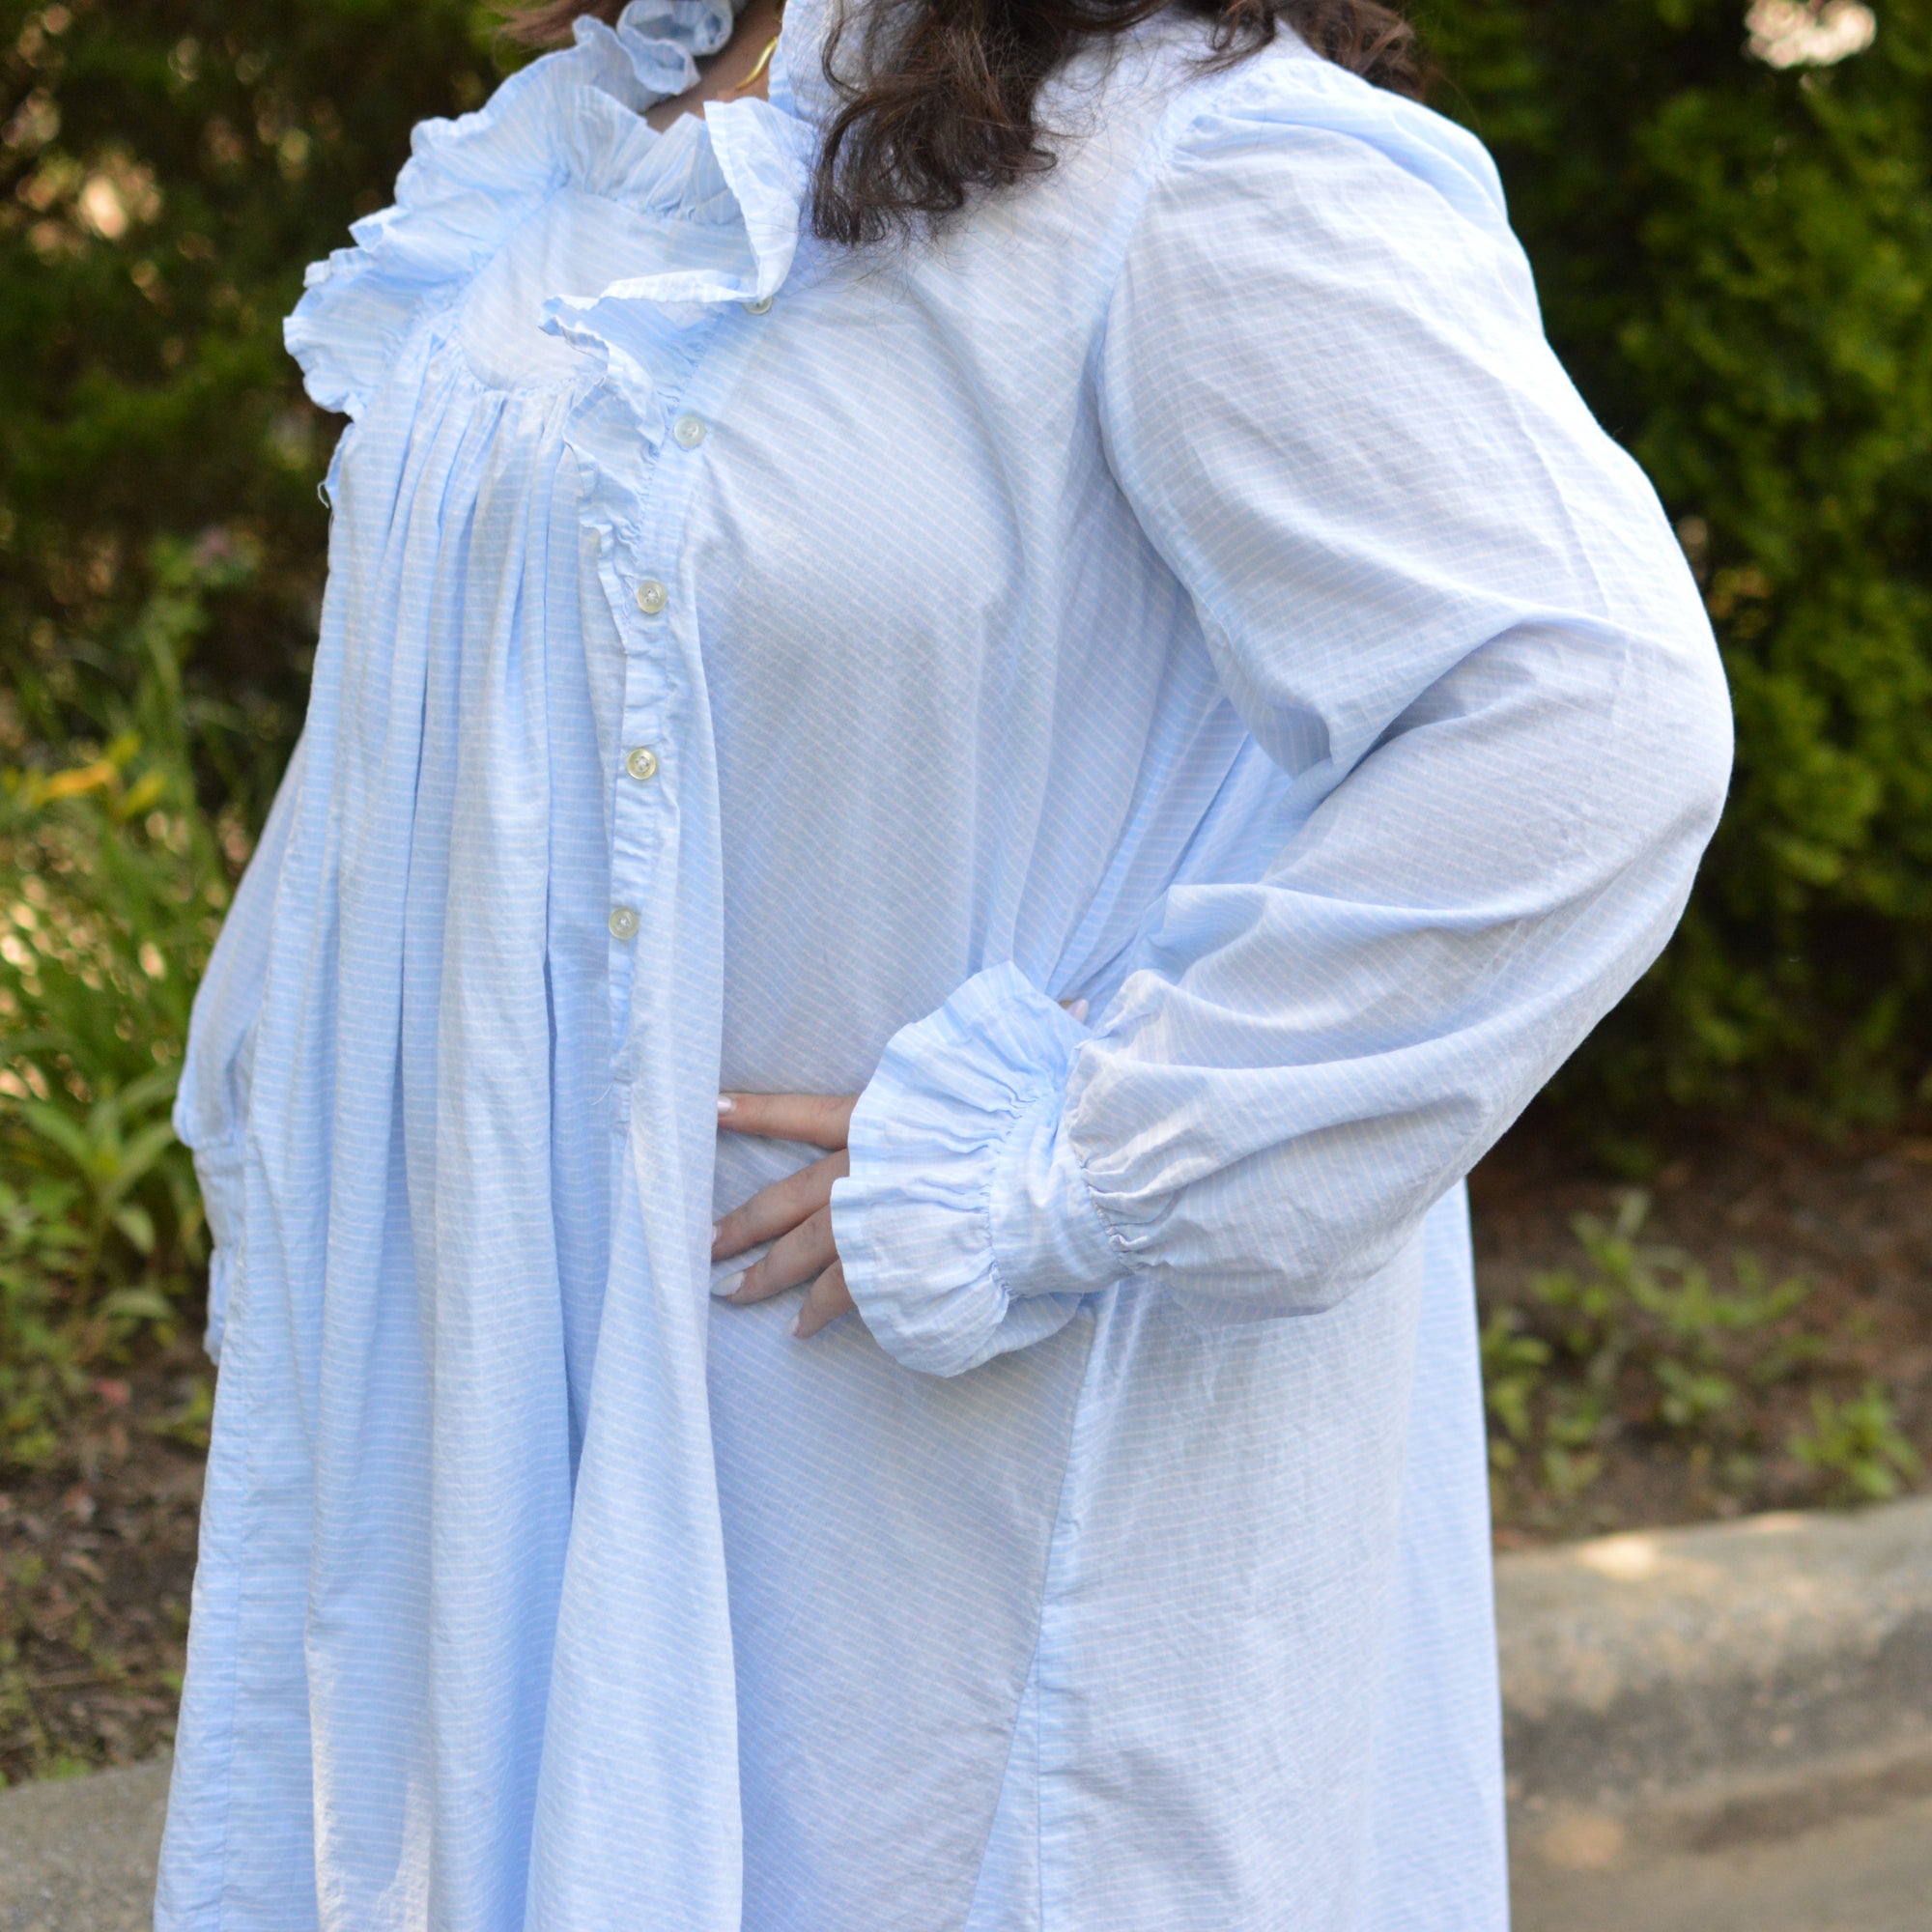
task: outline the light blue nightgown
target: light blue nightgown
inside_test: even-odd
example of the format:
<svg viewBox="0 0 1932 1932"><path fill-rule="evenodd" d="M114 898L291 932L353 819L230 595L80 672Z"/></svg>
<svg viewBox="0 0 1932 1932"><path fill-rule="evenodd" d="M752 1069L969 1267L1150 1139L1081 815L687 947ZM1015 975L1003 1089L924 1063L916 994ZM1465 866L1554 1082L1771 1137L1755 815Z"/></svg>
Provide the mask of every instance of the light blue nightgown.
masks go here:
<svg viewBox="0 0 1932 1932"><path fill-rule="evenodd" d="M459 121L421 128L396 203L316 270L288 332L317 402L352 416L330 474L331 569L306 732L203 990L179 1111L212 1210L219 1395L157 1923L178 1932L1498 1932L1506 1918L1483 1455L1463 1175L1665 940L1724 791L1728 716L1704 613L1653 493L1589 416L1548 349L1490 162L1471 136L1283 43L1224 73L1199 71L1204 24L1176 16L1077 59L1047 95L1058 165L910 249L850 254L799 234L819 126L825 0L793 0L768 102L740 99L655 134L640 116L728 33L728 0L640 0ZM715 1133L716 1088L864 1092L833 1219L862 1317L797 1343L790 1297L745 1310L709 1301L711 1219L806 1154Z"/></svg>

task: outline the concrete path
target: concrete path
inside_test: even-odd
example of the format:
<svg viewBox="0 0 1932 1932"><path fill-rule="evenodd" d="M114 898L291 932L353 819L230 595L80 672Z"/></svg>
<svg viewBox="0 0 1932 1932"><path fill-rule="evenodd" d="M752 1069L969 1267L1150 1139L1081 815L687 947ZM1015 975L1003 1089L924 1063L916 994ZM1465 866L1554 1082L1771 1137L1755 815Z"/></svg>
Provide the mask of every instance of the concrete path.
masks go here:
<svg viewBox="0 0 1932 1932"><path fill-rule="evenodd" d="M1932 1793L1828 1818L1793 1833L1765 1820L1766 1833L1704 1849L1662 1851L1627 1844L1623 1831L1604 1816L1577 1812L1548 1825L1527 1815L1516 1821L1516 1932L1932 1932ZM0 1793L0 1932L146 1932L167 1772L162 1763Z"/></svg>
<svg viewBox="0 0 1932 1932"><path fill-rule="evenodd" d="M1515 1822L1512 1864L1516 1932L1932 1932L1932 1796L1918 1795L1825 1819L1803 1829L1740 1837L1695 1850L1632 1844L1605 1814L1577 1814L1544 1830L1520 1815Z"/></svg>
<svg viewBox="0 0 1932 1932"><path fill-rule="evenodd" d="M162 1761L78 1778L28 1784L0 1794L0 1932L141 1932L152 1923L153 1876L167 1785L168 1764Z"/></svg>
<svg viewBox="0 0 1932 1932"><path fill-rule="evenodd" d="M1767 1516L1732 1525L1624 1536L1503 1558L1497 1573L1517 1932L1932 1932L1932 1496L1849 1516ZM146 1926L168 1768L160 1763L0 1793L0 1932L134 1932Z"/></svg>
<svg viewBox="0 0 1932 1932"><path fill-rule="evenodd" d="M1932 1932L1932 1497L1849 1515L1769 1515L1727 1525L1617 1536L1502 1559L1497 1576L1507 1757L1513 1789L1513 1880L1521 1932Z"/></svg>

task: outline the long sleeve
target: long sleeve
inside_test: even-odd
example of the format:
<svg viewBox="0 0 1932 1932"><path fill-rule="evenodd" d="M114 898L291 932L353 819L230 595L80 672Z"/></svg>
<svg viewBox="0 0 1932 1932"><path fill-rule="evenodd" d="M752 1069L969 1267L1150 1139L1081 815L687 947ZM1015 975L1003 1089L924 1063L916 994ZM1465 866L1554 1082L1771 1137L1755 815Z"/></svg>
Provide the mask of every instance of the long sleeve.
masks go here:
<svg viewBox="0 0 1932 1932"><path fill-rule="evenodd" d="M298 743L233 903L194 1004L190 1043L173 1112L176 1133L192 1151L212 1240L205 1347L218 1361L225 1323L228 1289L242 1226L242 1171L255 1029L262 1003L275 896L300 785L303 745Z"/></svg>
<svg viewBox="0 0 1932 1932"><path fill-rule="evenodd" d="M1057 1324L1081 1293L1147 1276L1212 1322L1322 1311L1378 1272L1662 948L1724 797L1729 716L1708 623L1660 506L1637 468L1594 423L1544 339L1528 267L1507 228L1488 156L1460 129L1307 60L1229 84L1178 127L1126 245L1097 368L1108 461L1144 531L1187 591L1223 687L1251 734L1292 781L1295 830L1259 881L1174 888L1110 1009L1079 1027L1010 965L995 966L893 1041L854 1118L851 1176L835 1190L834 1222L856 1301L882 1343L909 1366L953 1374Z"/></svg>

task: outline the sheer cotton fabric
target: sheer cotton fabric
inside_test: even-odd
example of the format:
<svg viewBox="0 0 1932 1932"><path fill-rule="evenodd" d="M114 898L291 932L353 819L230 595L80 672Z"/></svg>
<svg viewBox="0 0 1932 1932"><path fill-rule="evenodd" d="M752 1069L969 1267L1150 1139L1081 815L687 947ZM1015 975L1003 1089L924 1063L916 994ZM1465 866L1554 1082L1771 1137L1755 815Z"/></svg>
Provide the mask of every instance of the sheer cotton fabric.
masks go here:
<svg viewBox="0 0 1932 1932"><path fill-rule="evenodd" d="M318 270L288 332L317 401L353 416L331 472L331 571L308 728L201 996L178 1117L209 1193L221 1381L157 1922L168 1928L518 1928L1493 1931L1505 1917L1479 1396L1461 1176L1668 934L1722 793L1726 718L1708 629L1655 497L1591 420L1549 355L1488 160L1468 135L1284 43L1223 75L1198 71L1199 26L1170 20L1056 82L1057 168L909 251L853 257L800 237L800 211L827 105L819 10L793 0L771 91L652 133L640 114L729 30L723 0L645 0L510 80L479 114L421 128L396 202ZM789 1298L750 1311L708 1302L711 1217L806 1156L715 1134L715 1087L865 1092L833 1217L864 1320L796 1344Z"/></svg>

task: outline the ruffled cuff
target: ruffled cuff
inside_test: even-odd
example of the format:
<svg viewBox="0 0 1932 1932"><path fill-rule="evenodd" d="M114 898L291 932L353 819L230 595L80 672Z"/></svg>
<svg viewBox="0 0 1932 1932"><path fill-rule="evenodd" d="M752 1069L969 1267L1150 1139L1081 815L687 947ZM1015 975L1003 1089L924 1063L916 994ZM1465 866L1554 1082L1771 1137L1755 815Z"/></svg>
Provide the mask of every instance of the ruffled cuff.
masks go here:
<svg viewBox="0 0 1932 1932"><path fill-rule="evenodd" d="M211 1239L206 1325L203 1344L210 1358L218 1363L225 1327L230 1286L242 1248L244 1168L241 1148L223 1148L211 1151L193 1150L193 1161Z"/></svg>
<svg viewBox="0 0 1932 1932"><path fill-rule="evenodd" d="M1008 964L969 980L941 1009L895 1035L854 1112L849 1132L850 1174L832 1189L833 1229L854 1301L879 1344L908 1368L951 1376L1051 1334L1071 1318L1083 1294L1108 1286L1130 1270L1097 1210L1060 1125L1070 1064L1088 1031Z"/></svg>

